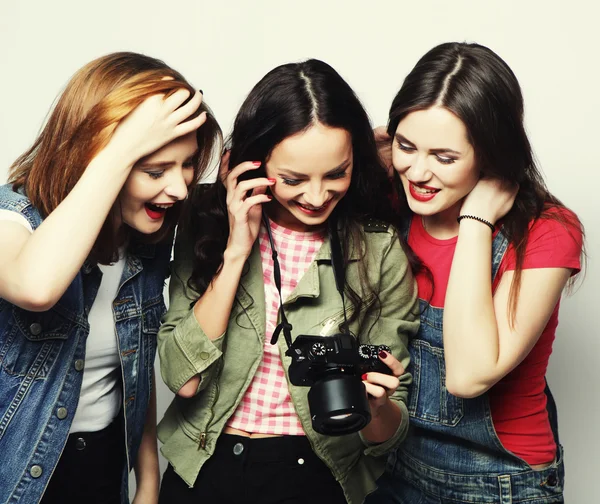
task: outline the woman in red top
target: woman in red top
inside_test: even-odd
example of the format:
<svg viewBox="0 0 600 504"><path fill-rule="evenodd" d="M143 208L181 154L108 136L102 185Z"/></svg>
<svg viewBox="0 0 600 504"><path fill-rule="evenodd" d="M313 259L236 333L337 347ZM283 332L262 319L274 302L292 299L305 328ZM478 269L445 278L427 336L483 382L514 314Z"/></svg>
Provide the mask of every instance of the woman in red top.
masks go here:
<svg viewBox="0 0 600 504"><path fill-rule="evenodd" d="M534 504L563 502L563 461L557 433L555 405L544 378L554 339L561 293L580 266L583 232L580 220L548 191L537 168L523 124L523 100L518 81L506 63L491 50L478 44L446 43L429 51L409 74L392 103L387 130L387 154L391 159L398 188L399 210L405 218L408 243L423 265L417 277L422 310L420 331L410 346L414 382L409 401L412 433L393 456L378 491L368 502L431 503L461 502L486 503L524 502Z"/></svg>

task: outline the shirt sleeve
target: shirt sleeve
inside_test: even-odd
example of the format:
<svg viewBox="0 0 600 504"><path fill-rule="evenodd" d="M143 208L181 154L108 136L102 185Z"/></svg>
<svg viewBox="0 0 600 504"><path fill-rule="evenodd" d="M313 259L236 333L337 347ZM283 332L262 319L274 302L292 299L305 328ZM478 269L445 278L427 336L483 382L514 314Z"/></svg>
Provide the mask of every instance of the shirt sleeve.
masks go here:
<svg viewBox="0 0 600 504"><path fill-rule="evenodd" d="M28 220L24 216L19 213L15 211L4 209L0 209L0 221L12 221L18 223L24 227L31 233L33 233L33 230Z"/></svg>
<svg viewBox="0 0 600 504"><path fill-rule="evenodd" d="M380 302L380 311L374 322L369 334L369 342L376 344L389 346L392 354L401 362L406 370L410 359L408 348L409 339L415 336L418 330L419 322L417 287L406 256L401 246L398 238L394 235L391 245L383 255L381 266L380 288L378 295ZM402 442L408 433L409 417L407 406L409 386L412 382L412 376L406 371L400 378L400 384L390 399L396 403L402 412L402 420L395 433L385 442L376 444L370 442L361 435L361 439L365 445L365 454L376 457L385 454ZM370 327L373 321L367 316L366 324Z"/></svg>
<svg viewBox="0 0 600 504"><path fill-rule="evenodd" d="M581 268L581 257L583 238L582 229L577 218L573 212L563 208L550 210L531 225L522 268L526 269L549 268L566 268L571 269L573 275L579 272ZM513 247L509 246L503 260L502 271L516 270L516 255Z"/></svg>
<svg viewBox="0 0 600 504"><path fill-rule="evenodd" d="M175 247L174 260L171 267L172 271L169 288L169 308L163 319L158 335L158 350L160 358L161 374L165 383L172 392L177 393L185 383L195 376L200 374L200 382L197 392L205 388L215 375L217 366L213 365L222 355L222 347L225 333L212 341L203 331L194 314L193 305L200 295L186 284L193 270L193 259L190 252L194 249L191 245L178 237Z"/></svg>

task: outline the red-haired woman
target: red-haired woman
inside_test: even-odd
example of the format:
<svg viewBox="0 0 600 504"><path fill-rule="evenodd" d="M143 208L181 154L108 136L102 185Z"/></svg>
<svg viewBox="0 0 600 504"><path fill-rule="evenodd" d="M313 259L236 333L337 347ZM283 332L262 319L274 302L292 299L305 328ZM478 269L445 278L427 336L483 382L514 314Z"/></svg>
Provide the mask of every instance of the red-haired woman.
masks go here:
<svg viewBox="0 0 600 504"><path fill-rule="evenodd" d="M134 467L138 482L135 503L157 502L159 480L156 441L154 362L157 329L164 310L163 287L168 271L174 227L189 187L197 181L209 163L210 153L220 131L198 92L178 73L157 59L134 53L114 53L90 62L75 74L60 97L35 144L12 165L8 184L0 187L0 451L4 462L0 466L0 502L39 503L127 503L128 470Z"/></svg>

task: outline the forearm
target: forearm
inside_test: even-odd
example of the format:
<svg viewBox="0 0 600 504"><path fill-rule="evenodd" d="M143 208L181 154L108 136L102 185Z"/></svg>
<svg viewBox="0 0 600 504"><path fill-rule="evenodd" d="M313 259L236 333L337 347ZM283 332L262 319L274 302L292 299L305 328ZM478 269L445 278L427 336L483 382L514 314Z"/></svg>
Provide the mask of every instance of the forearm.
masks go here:
<svg viewBox="0 0 600 504"><path fill-rule="evenodd" d="M130 167L106 149L93 159L71 192L42 223L27 240L11 264L13 293L15 299L35 297L41 309L51 307L65 292L87 257L130 171Z"/></svg>
<svg viewBox="0 0 600 504"><path fill-rule="evenodd" d="M243 254L235 254L226 249L224 256L224 262L221 270L211 283L206 291L195 304L193 310L197 323L208 338L213 341L223 336L226 330L242 272L247 256ZM200 375L195 375L186 382L177 392L181 397L191 397L196 394L199 388L201 379Z"/></svg>
<svg viewBox="0 0 600 504"><path fill-rule="evenodd" d="M446 366L446 385L450 391L462 391L460 395L469 390L468 395L478 395L486 390L487 377L493 375L499 359L499 340L498 327L493 303L491 277L492 235L490 229L476 221L466 219L461 222L457 245L454 255L445 299L443 329L443 337Z"/></svg>
<svg viewBox="0 0 600 504"><path fill-rule="evenodd" d="M218 339L226 330L242 272L247 256L243 255L230 253L227 249L224 254L224 262L220 272L213 280L207 290L195 304L193 310L198 323L210 340Z"/></svg>
<svg viewBox="0 0 600 504"><path fill-rule="evenodd" d="M139 450L136 464L134 468L136 479L136 495L144 494L149 496L152 495L158 496L160 476L159 471L158 453L156 429L156 388L153 380L153 384L142 438Z"/></svg>
<svg viewBox="0 0 600 504"><path fill-rule="evenodd" d="M371 421L361 432L362 436L368 441L372 443L383 443L392 437L396 432L402 421L402 413L397 404L390 400L387 400L386 404L380 408L373 415Z"/></svg>

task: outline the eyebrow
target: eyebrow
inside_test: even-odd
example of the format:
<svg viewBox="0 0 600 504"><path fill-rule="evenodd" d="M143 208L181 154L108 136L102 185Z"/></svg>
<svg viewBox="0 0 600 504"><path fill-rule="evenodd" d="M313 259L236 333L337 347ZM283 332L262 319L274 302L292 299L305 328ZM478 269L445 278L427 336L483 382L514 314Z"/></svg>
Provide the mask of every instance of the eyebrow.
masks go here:
<svg viewBox="0 0 600 504"><path fill-rule="evenodd" d="M138 163L138 168L142 169L163 168L168 168L176 163L173 161L168 161L146 162L142 161ZM200 150L196 151L184 161L192 160L200 154Z"/></svg>
<svg viewBox="0 0 600 504"><path fill-rule="evenodd" d="M449 148L437 148L435 149L430 149L429 152L436 154L443 154L441 153L454 154L458 156L462 155L460 152ZM396 132L395 138L398 143L409 145L411 147L416 147L416 145L412 142L402 135Z"/></svg>
<svg viewBox="0 0 600 504"><path fill-rule="evenodd" d="M325 173L325 176L331 175L335 173L339 172L348 168L351 160L347 159L339 165ZM290 175L297 178L304 178L308 175L301 173L297 172L283 168L278 168L277 171Z"/></svg>

